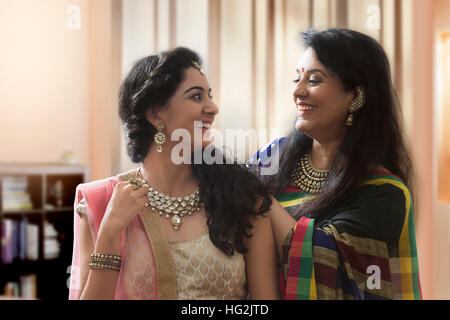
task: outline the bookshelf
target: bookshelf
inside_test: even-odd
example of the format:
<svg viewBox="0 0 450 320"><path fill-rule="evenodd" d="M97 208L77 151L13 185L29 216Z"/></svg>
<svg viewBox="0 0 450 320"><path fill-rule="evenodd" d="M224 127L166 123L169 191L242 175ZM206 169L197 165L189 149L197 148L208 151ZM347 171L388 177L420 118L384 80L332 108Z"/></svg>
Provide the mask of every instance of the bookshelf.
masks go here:
<svg viewBox="0 0 450 320"><path fill-rule="evenodd" d="M89 177L89 171L88 166L51 163L47 164L22 164L0 163L0 233L2 241L0 255L0 296L15 294L17 298L52 300L68 300L68 288L67 283L70 275L68 271L71 265L73 241L73 208L75 197L75 191L78 184L88 181Z"/></svg>

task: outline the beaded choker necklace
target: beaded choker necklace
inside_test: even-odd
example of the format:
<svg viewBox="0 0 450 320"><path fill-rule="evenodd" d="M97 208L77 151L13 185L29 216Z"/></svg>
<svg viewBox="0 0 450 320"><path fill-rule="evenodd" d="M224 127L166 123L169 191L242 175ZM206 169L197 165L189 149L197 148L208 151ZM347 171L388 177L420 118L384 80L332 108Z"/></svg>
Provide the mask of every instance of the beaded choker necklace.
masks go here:
<svg viewBox="0 0 450 320"><path fill-rule="evenodd" d="M172 214L171 222L175 230L178 230L182 223L181 218L187 215L192 215L196 211L200 211L203 205L200 201L199 192L198 188L191 194L183 198L181 197L172 197L161 192L156 191L153 187L148 187L148 201L144 206L150 207L152 211L157 211L160 216L165 216L168 220ZM145 181L141 173L141 169L139 167L138 174L143 181Z"/></svg>
<svg viewBox="0 0 450 320"><path fill-rule="evenodd" d="M329 170L321 170L314 168L311 158L311 153L309 152L304 155L300 160L294 170L292 174L292 179L295 185L304 191L308 193L317 194L322 192L324 187L324 182L329 174Z"/></svg>

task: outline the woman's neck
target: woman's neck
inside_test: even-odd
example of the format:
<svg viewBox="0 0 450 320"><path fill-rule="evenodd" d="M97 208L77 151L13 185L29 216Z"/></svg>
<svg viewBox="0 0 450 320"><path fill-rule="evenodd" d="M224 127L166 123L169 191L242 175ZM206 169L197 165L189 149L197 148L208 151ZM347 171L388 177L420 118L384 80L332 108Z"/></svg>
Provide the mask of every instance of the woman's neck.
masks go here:
<svg viewBox="0 0 450 320"><path fill-rule="evenodd" d="M314 167L321 170L325 170L329 168L336 152L339 147L341 143L340 138L339 140L335 139L336 140L332 140L324 142L320 142L317 140L313 140L313 144L311 154L312 160Z"/></svg>
<svg viewBox="0 0 450 320"><path fill-rule="evenodd" d="M194 175L190 164L175 164L171 158L171 148L163 148L163 152L160 153L156 151L156 147L153 143L148 154L142 165L141 174L148 184L156 190L170 196L179 197L183 197L193 192L198 185L198 181Z"/></svg>

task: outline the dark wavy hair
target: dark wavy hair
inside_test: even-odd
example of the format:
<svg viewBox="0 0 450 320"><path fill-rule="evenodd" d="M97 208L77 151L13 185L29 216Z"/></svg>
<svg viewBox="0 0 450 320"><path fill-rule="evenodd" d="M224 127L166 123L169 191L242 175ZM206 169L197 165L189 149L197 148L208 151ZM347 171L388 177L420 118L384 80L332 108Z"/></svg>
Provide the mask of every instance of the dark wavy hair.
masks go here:
<svg viewBox="0 0 450 320"><path fill-rule="evenodd" d="M319 219L325 217L326 207L336 201L374 172L376 166L382 165L403 180L412 194L414 186L414 172L411 157L405 142L401 125L401 112L398 99L392 85L389 61L384 51L377 41L367 35L347 29L330 29L319 31L310 29L301 34L301 39L305 47L313 49L319 61L342 82L346 90L352 90L359 86L366 90L366 104L354 116L353 125L347 132L331 163L329 175L325 183L324 191L312 201L308 201L291 214L296 218L304 215ZM272 194L279 195L291 181L291 174L298 160L311 149L313 140L303 132L294 128L280 150L280 160L278 174L264 177L264 184Z"/></svg>
<svg viewBox="0 0 450 320"><path fill-rule="evenodd" d="M248 230L252 228L248 218L252 215L262 215L269 210L272 201L270 195L255 175L243 165L233 162L233 164L192 164L192 171L199 181L200 200L204 203L207 216L207 223L209 230L209 236L213 244L226 254L231 256L236 251L242 253L247 251L243 243L243 237L250 237ZM175 49L150 56L137 60L122 83L120 90L119 105L119 114L124 126L126 135L129 140L127 147L128 154L134 163L140 163L144 161L148 153L155 134L157 130L145 117L145 112L151 108L155 109L164 107L185 78L185 71L195 62L201 65L201 61L198 54L186 48L180 47ZM223 163L228 163L223 154L218 148L213 147L211 154L216 160L216 154L224 159ZM196 156L193 152L192 159Z"/></svg>

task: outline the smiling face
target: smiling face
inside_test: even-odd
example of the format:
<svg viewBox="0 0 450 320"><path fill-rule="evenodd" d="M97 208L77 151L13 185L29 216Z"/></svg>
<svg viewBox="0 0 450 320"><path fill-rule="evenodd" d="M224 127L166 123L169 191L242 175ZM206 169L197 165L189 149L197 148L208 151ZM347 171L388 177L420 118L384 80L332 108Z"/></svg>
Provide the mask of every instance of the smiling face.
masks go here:
<svg viewBox="0 0 450 320"><path fill-rule="evenodd" d="M169 100L166 106L159 110L155 116L151 111L147 111L147 119L156 127L161 121L165 127L163 131L167 137L166 143L170 143L171 133L177 129L185 129L189 132L191 140L191 146L194 147L194 139L195 121L201 122L195 131L202 133L202 140L201 145L203 149L210 143L209 136L209 130L214 120L215 115L219 112L218 108L212 100L211 89L205 75L195 68L192 67L185 70L185 78L181 83L175 93Z"/></svg>
<svg viewBox="0 0 450 320"><path fill-rule="evenodd" d="M346 91L342 82L334 75L327 70L317 58L313 48L308 48L301 58L297 67L297 73L296 84L293 91L293 98L297 108L297 114L298 118L295 126L297 130L304 132L314 139L326 141L343 138L347 129L345 125L345 120L348 114L349 106L355 95L355 91Z"/></svg>

